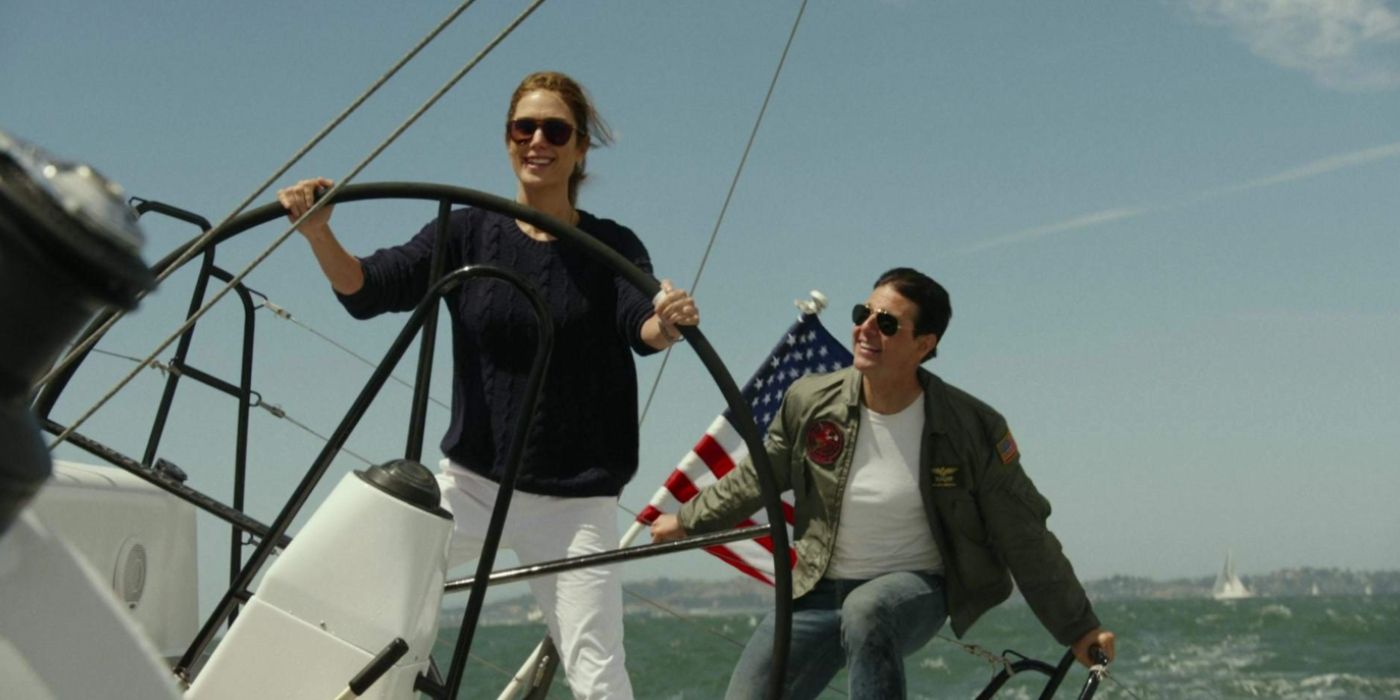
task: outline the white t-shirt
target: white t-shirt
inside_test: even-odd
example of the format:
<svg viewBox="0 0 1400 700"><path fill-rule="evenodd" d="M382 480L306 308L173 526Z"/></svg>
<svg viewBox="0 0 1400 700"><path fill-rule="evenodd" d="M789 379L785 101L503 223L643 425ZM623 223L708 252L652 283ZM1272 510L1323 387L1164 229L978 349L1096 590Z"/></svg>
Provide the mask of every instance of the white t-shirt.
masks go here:
<svg viewBox="0 0 1400 700"><path fill-rule="evenodd" d="M861 406L858 436L847 485L842 498L841 511L834 551L825 576L840 579L869 579L881 574L899 571L943 571L943 565L939 550L932 537L919 488L918 470L921 438L925 419L922 396L897 414L883 415Z"/></svg>

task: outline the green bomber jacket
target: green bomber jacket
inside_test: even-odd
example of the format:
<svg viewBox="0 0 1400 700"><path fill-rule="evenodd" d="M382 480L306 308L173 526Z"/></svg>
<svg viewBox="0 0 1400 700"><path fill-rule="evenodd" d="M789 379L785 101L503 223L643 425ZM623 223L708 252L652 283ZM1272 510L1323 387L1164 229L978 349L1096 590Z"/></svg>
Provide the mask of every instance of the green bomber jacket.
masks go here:
<svg viewBox="0 0 1400 700"><path fill-rule="evenodd" d="M1045 527L1051 508L1021 467L1018 449L1003 417L985 403L921 368L917 372L924 391L925 427L921 440L919 482L930 529L942 556L948 608L954 634L961 637L984 612L1009 598L1013 578L1039 620L1059 643L1069 646L1100 624L1057 538ZM798 559L793 575L793 597L807 593L824 574L833 551L859 425L861 374L849 368L832 373L802 377L790 388L766 435L765 445L779 491L793 491L795 503L794 534ZM753 461L745 459L722 479L682 506L678 514L685 531L696 534L730 529L763 506Z"/></svg>

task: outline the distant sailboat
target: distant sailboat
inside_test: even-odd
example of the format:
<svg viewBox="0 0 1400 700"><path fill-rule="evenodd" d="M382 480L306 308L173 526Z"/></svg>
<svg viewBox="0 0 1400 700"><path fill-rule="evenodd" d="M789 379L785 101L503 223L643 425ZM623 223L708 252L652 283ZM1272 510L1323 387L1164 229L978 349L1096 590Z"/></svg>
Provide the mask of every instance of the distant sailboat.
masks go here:
<svg viewBox="0 0 1400 700"><path fill-rule="evenodd" d="M1252 597L1253 593L1247 589L1235 571L1232 552L1228 550L1224 565L1214 584L1212 594L1213 598L1217 600L1234 600Z"/></svg>

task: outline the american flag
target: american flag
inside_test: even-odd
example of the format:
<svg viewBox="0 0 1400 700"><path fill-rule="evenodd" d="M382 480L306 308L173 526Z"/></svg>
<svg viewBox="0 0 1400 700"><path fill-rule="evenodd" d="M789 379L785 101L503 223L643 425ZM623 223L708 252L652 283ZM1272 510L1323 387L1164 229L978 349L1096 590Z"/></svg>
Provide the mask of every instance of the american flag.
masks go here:
<svg viewBox="0 0 1400 700"><path fill-rule="evenodd" d="M804 313L798 321L786 331L764 362L741 389L742 397L750 403L760 435L764 433L777 413L787 389L798 378L809 373L830 372L852 364L852 355L825 328L814 313ZM698 490L714 483L748 455L748 448L733 425L730 411L725 410L709 427L697 443L682 459L637 518L638 525L649 526L662 512L673 512L696 495ZM706 551L753 577L773 585L772 539L766 536L755 540L707 547ZM790 535L793 519L791 494L784 494L782 504ZM767 523L766 514L761 510L740 523L740 527ZM792 565L796 562L795 549L792 554Z"/></svg>

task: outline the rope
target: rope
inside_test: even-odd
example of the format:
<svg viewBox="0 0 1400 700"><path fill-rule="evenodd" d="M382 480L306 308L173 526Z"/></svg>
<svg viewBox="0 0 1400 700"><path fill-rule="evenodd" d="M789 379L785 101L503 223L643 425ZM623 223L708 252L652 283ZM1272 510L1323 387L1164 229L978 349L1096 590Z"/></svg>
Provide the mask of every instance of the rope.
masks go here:
<svg viewBox="0 0 1400 700"><path fill-rule="evenodd" d="M716 221L692 283L690 293L694 296L723 221L741 176L791 47L795 37L807 4L807 0L803 0L793 24L754 124ZM643 424L654 399L674 346L666 348L661 364L653 381L639 419L639 425Z"/></svg>
<svg viewBox="0 0 1400 700"><path fill-rule="evenodd" d="M983 660L994 666L1002 666L1009 678L1016 674L1012 661L1001 655L996 654L976 644L965 643L938 633L936 637L962 648L966 652Z"/></svg>
<svg viewBox="0 0 1400 700"><path fill-rule="evenodd" d="M291 235L302 222L321 208L411 126L526 19L545 0L535 0L522 13L400 125L367 156L338 181L330 190L258 255L176 330L153 350L143 363L123 378L56 438L48 448L52 451L132 380L144 365L171 344L258 266ZM211 237L221 227L216 227L200 239ZM103 327L109 327L119 316L115 316ZM94 334L87 342L95 343L98 334ZM194 247L186 251L193 256Z"/></svg>

